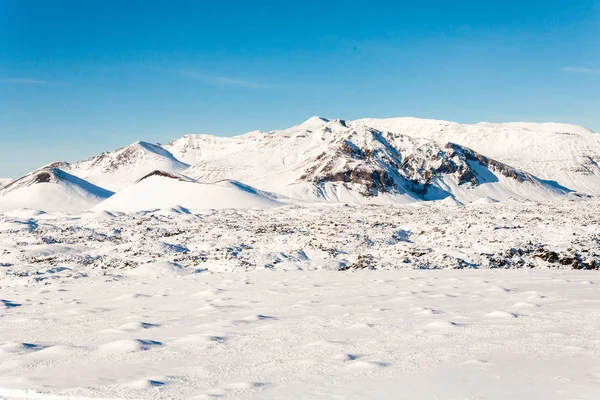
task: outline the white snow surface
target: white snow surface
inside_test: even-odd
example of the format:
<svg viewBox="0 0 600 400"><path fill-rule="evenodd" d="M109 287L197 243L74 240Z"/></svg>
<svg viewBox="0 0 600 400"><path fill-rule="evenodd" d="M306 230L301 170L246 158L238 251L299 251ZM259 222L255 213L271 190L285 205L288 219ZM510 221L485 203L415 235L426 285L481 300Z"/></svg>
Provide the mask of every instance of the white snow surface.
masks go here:
<svg viewBox="0 0 600 400"><path fill-rule="evenodd" d="M72 264L75 269L64 273L90 275L135 268L151 262L168 262L192 269L207 269L214 272L272 269L327 269L342 270L360 268L379 269L496 268L595 268L600 266L600 226L597 200L537 203L512 201L503 203L481 202L464 205L449 198L440 201L387 206L363 205L284 205L272 208L194 210L186 207L174 206L128 213L106 209L101 203L95 211L77 214L43 213L16 211L0 215L0 241L4 250L0 272L8 276L20 276L24 273L36 281L47 279L42 271ZM29 268L39 272L30 276Z"/></svg>
<svg viewBox="0 0 600 400"><path fill-rule="evenodd" d="M76 212L86 210L111 196L113 193L74 176L56 168L42 168L12 182L0 190L0 212L4 212L26 208L35 210L52 211Z"/></svg>
<svg viewBox="0 0 600 400"><path fill-rule="evenodd" d="M254 132L230 138L223 138L206 135L187 135L164 146L180 159L193 165L186 173L193 177L201 179L236 179L263 189L285 194L286 186L296 181L300 177L299 169L323 152L333 154L336 145L348 130L357 131L360 137L350 140L360 145L360 141L365 140L364 132L374 129L384 133L399 135L395 145L404 157L423 150L425 146L434 149L426 140L432 140L440 145L450 142L468 147L484 155L548 181L552 186L556 183L572 190L594 195L600 195L600 135L580 126L554 123L511 123L499 124L481 123L472 125L443 121L413 118L361 119L354 121L330 120L314 116L304 123L282 131ZM367 144L367 148L377 148L377 142L374 147Z"/></svg>
<svg viewBox="0 0 600 400"><path fill-rule="evenodd" d="M112 191L117 191L135 182L152 171L159 170L178 173L184 170L190 166L178 160L168 151L159 145L146 142L139 141L128 146L93 157L87 160L73 163L57 162L49 165L57 167L92 183Z"/></svg>
<svg viewBox="0 0 600 400"><path fill-rule="evenodd" d="M530 400L597 399L600 392L600 342L597 331L600 320L600 287L597 272L536 270L438 271L278 272L180 275L100 277L33 285L3 285L4 306L0 314L0 399L310 399L445 399Z"/></svg>
<svg viewBox="0 0 600 400"><path fill-rule="evenodd" d="M261 208L276 206L280 204L267 194L259 192L252 188L234 181L225 181L209 184L181 180L160 176L151 176L124 189L91 209L93 211L103 210L116 211L139 211L181 207L190 209Z"/></svg>
<svg viewBox="0 0 600 400"><path fill-rule="evenodd" d="M433 139L438 142L454 142L468 147L487 156L530 173L542 179L556 182L573 190L600 196L600 134L580 126L560 123L533 123L521 122L492 124L494 123L462 124L446 121L411 118L393 118L381 119L367 118L352 121L351 126L367 126L381 130L394 132L413 137Z"/></svg>
<svg viewBox="0 0 600 400"><path fill-rule="evenodd" d="M141 212L93 211L69 214L20 210L0 214L0 399L332 399L524 399L597 399L600 392L600 282L597 271L580 270L600 267L600 221L598 200L538 202L512 200L500 203L485 199L464 205L450 197L443 200L402 205L366 205L314 204L245 209L197 210L174 207ZM168 180L179 185L196 183Z"/></svg>
<svg viewBox="0 0 600 400"><path fill-rule="evenodd" d="M0 188L4 187L5 186L11 182L12 182L13 179L11 178L0 178Z"/></svg>

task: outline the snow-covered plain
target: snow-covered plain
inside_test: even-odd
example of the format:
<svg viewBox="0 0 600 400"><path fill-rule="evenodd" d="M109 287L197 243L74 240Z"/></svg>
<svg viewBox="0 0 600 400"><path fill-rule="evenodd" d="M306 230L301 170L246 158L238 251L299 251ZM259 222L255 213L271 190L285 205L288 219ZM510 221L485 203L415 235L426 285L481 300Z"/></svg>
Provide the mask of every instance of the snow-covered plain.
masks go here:
<svg viewBox="0 0 600 400"><path fill-rule="evenodd" d="M447 201L385 206L304 204L255 209L191 210L181 207L134 213L98 211L71 214L49 213L22 209L0 214L0 399L132 398L371 399L597 399L600 395L600 291L598 271L574 270L599 268L600 262L600 220L598 200L539 202L510 201L499 203L483 200L463 206Z"/></svg>
<svg viewBox="0 0 600 400"><path fill-rule="evenodd" d="M217 399L222 398L275 399L597 399L600 394L600 294L597 273L588 271L526 270L414 271L331 272L269 271L250 273L202 273L182 276L93 278L49 284L3 286L4 304L0 327L0 399L116 399Z"/></svg>

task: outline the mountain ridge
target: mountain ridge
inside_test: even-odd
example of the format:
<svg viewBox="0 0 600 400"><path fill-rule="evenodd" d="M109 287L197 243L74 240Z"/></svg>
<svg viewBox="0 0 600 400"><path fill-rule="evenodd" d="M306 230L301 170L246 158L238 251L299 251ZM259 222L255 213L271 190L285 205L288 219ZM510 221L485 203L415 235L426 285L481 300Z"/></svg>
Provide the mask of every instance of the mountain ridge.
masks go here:
<svg viewBox="0 0 600 400"><path fill-rule="evenodd" d="M161 176L208 184L223 181L234 181L260 192L297 200L369 203L400 203L451 198L460 204L484 199L500 201L512 198L543 200L583 194L600 195L600 135L580 126L555 123L460 124L455 122L407 117L402 118L343 120L314 116L299 124L286 129L265 132L255 131L232 137L188 134L162 145L141 141L77 162L55 162L44 167L57 169L99 187L118 192L145 179Z"/></svg>

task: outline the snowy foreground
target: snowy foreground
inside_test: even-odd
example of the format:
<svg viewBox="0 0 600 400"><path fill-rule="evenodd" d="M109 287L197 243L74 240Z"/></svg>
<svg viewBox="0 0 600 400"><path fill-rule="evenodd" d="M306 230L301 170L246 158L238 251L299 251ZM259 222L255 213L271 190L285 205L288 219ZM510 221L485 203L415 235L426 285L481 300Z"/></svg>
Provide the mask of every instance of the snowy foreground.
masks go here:
<svg viewBox="0 0 600 400"><path fill-rule="evenodd" d="M600 281L596 272L537 270L463 270L403 271L204 273L181 277L72 280L59 284L1 288L6 298L0 325L0 398L146 398L361 399L594 399L600 398Z"/></svg>
<svg viewBox="0 0 600 400"><path fill-rule="evenodd" d="M191 211L179 208L132 214L107 213L47 214L24 209L0 215L0 399L158 399L209 398L300 399L600 399L600 276L597 270L600 260L600 202L592 200L545 203L508 202L501 204L481 203L458 207L443 202L400 206L291 206L257 210Z"/></svg>

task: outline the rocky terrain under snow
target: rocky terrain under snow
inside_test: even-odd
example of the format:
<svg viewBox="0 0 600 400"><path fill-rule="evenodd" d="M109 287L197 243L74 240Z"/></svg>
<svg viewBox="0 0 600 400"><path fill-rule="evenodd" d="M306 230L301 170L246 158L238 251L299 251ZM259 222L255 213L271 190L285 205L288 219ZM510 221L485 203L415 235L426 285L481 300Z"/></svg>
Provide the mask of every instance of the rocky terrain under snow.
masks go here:
<svg viewBox="0 0 600 400"><path fill-rule="evenodd" d="M134 213L87 212L79 214L49 214L23 210L0 215L0 280L21 279L30 282L59 280L93 275L150 274L186 274L204 271L301 270L323 269L334 270L373 269L520 268L598 269L600 265L600 218L597 211L600 204L596 200L537 203L515 201L503 203L478 202L464 207L441 201L400 206L337 205L325 207L284 206L266 209L189 210L181 207Z"/></svg>

